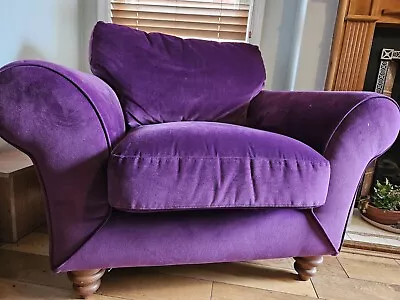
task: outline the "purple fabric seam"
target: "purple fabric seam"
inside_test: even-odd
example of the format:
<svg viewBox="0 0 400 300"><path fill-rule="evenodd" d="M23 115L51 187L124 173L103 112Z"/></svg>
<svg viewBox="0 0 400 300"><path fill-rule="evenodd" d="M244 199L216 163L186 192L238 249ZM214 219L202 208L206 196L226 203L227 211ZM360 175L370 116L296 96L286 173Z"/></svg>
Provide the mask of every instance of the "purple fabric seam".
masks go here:
<svg viewBox="0 0 400 300"><path fill-rule="evenodd" d="M324 227L320 222L320 221L315 214L313 207L311 210L310 208L311 215L316 222L318 226L321 230L326 238L326 239L329 243L329 244L335 252L335 254L336 256L339 252L338 248L337 250L336 248L332 242L331 238L328 235Z"/></svg>
<svg viewBox="0 0 400 300"><path fill-rule="evenodd" d="M89 243L92 238L106 225L111 217L113 212L113 209L110 205L109 207L109 211L107 216L104 222L87 238L78 249L75 250L70 256L57 266L54 266L53 271L57 273L59 273L62 271L57 271L60 269L72 259L74 258L75 254L79 252L87 243Z"/></svg>
<svg viewBox="0 0 400 300"><path fill-rule="evenodd" d="M328 166L330 162L314 162L302 160L292 159L286 159L276 160L264 158L248 157L228 157L224 156L214 157L201 157L191 156L193 157L185 156L153 156L147 155L149 156L136 155L138 156L132 155L126 156L124 155L112 154L112 157L115 157L123 159L138 159L136 158L145 159L182 159L209 160L229 159L230 160L253 160L268 161L274 163L282 164L285 162L294 162L308 164L313 165ZM283 161L283 163L280 162Z"/></svg>
<svg viewBox="0 0 400 300"><path fill-rule="evenodd" d="M231 209L240 208L249 208L249 205L245 205L235 204L234 206L222 205L216 205L205 207L183 206L171 206L167 209L163 208L158 208L142 207L129 210L123 207L118 207L117 205L113 205L113 207L122 211L130 211L134 212L139 211L170 211L176 209L187 209L200 210L204 209L223 208ZM286 208L307 209L320 207L324 204L319 204L311 203L311 205L300 204L295 206L287 204L281 204L277 205L273 204L269 204L268 206L256 205L253 204L249 209L256 208Z"/></svg>

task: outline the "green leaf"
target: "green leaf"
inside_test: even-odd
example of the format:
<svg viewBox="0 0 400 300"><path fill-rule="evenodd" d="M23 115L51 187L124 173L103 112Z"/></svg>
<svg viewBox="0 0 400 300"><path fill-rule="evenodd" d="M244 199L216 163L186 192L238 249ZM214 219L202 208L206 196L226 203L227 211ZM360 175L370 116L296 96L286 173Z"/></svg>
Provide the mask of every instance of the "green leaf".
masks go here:
<svg viewBox="0 0 400 300"><path fill-rule="evenodd" d="M384 183L377 181L373 189L373 194L371 198L372 203L377 207L382 209L389 210L400 210L400 190L399 186L391 184L386 177Z"/></svg>

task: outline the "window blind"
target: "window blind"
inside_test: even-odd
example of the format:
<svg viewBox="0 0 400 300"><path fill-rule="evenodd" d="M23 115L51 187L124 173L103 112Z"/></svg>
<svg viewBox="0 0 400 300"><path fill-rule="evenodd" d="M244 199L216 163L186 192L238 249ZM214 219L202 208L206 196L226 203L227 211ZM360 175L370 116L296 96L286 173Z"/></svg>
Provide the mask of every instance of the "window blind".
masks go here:
<svg viewBox="0 0 400 300"><path fill-rule="evenodd" d="M216 40L223 40L244 41L246 37L250 6L250 0L127 0L123 1L119 0L113 0L111 3L111 15L113 23L124 25L148 32L161 32L167 34L179 36L186 38L200 38Z"/></svg>

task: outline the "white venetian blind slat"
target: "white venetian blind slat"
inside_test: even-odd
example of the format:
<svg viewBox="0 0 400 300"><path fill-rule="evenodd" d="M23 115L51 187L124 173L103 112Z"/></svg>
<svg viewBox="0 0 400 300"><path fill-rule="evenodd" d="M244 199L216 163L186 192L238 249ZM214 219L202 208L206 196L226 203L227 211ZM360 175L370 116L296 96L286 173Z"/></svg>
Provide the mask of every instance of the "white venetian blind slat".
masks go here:
<svg viewBox="0 0 400 300"><path fill-rule="evenodd" d="M244 41L246 37L249 9L249 0L181 0L177 1L159 0L129 0L125 1L111 1L112 5L112 22L118 24L124 25L149 32L158 32L185 37L193 37L209 39L226 40L235 40Z"/></svg>
<svg viewBox="0 0 400 300"><path fill-rule="evenodd" d="M211 23L220 24L218 23L236 25L247 26L247 17L228 17L222 16L220 21L219 16L205 15L197 15L173 14L153 12L143 12L140 14L140 18L137 17L137 13L133 11L123 10L119 10L113 9L113 18L128 19L158 20L173 21L192 22L207 23Z"/></svg>

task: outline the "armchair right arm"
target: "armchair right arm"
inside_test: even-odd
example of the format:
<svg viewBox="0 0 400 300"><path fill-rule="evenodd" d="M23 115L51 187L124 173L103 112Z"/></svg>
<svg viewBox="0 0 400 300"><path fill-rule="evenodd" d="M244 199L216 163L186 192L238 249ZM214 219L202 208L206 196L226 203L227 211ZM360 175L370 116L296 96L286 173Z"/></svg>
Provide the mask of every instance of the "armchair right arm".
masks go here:
<svg viewBox="0 0 400 300"><path fill-rule="evenodd" d="M263 91L250 102L247 121L250 127L261 129L285 135L303 142L317 151L330 161L331 167L331 175L327 198L325 205L314 210L315 214L337 251L340 248L345 227L356 191L366 167L370 161L382 154L393 144L399 132L400 124L399 106L391 99L380 94L360 92L281 92Z"/></svg>

